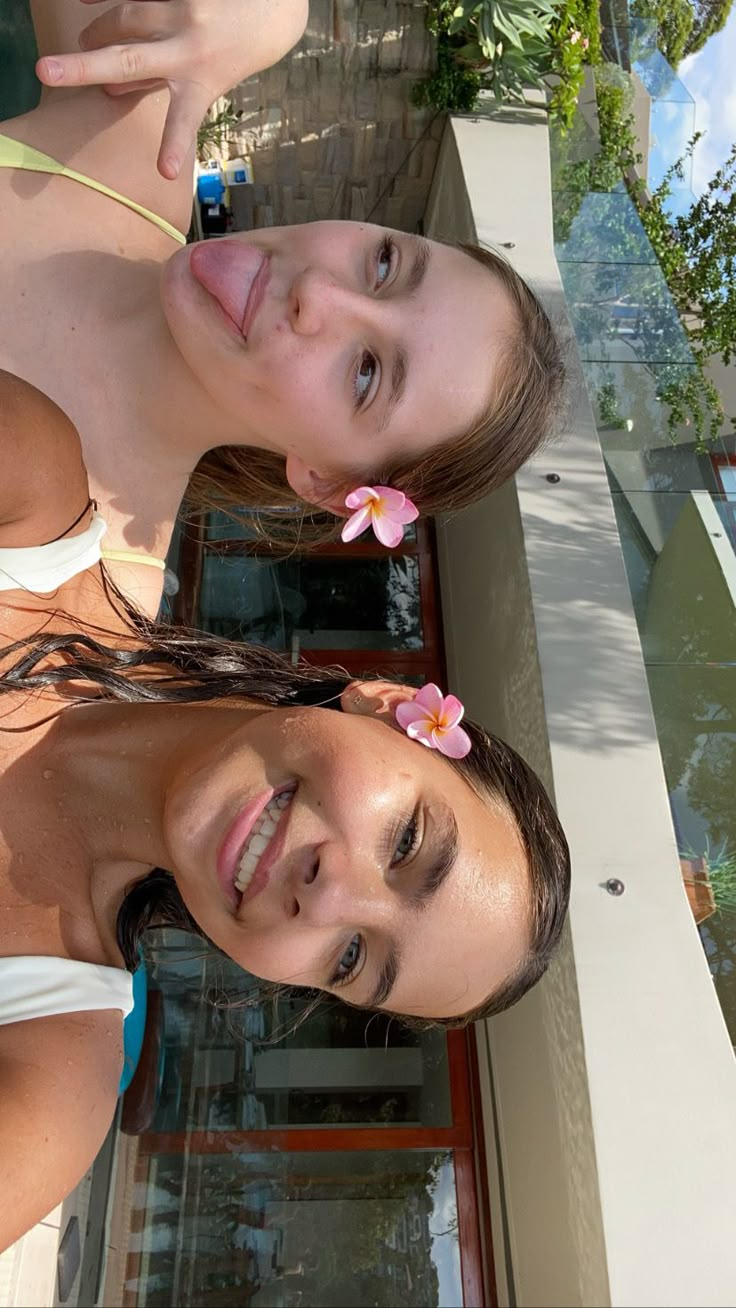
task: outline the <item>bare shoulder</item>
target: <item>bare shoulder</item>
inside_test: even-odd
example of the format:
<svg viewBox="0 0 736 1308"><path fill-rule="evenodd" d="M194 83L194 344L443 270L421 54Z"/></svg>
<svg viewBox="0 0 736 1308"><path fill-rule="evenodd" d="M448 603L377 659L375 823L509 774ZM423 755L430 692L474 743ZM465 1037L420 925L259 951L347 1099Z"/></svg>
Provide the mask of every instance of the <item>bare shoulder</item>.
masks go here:
<svg viewBox="0 0 736 1308"><path fill-rule="evenodd" d="M0 485L0 547L15 547L41 544L64 533L77 516L83 512L90 497L79 437L75 427L58 406L34 386L13 374L0 370L0 465L4 469Z"/></svg>
<svg viewBox="0 0 736 1308"><path fill-rule="evenodd" d="M77 1184L96 1156L114 1115L122 1057L122 1017L119 1012L106 1011L41 1018L0 1027L0 1249L5 1248L44 1216Z"/></svg>

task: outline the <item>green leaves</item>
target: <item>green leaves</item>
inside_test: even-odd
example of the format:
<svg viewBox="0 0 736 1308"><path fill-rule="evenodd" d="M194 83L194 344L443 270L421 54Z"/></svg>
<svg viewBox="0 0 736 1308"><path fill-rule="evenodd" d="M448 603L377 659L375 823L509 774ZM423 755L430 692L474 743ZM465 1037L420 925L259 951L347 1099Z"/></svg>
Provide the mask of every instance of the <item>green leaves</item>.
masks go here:
<svg viewBox="0 0 736 1308"><path fill-rule="evenodd" d="M454 89L445 53L462 68L482 73L482 86L498 100L523 100L526 88L548 88L546 78L551 71L559 75L550 106L551 113L570 125L589 48L600 57L600 23L596 0L433 0L428 7L427 25L438 37L438 73L414 91L415 103L433 103L439 108L460 109L454 98L457 88L467 113L468 83L458 82ZM570 41L574 31L578 42Z"/></svg>

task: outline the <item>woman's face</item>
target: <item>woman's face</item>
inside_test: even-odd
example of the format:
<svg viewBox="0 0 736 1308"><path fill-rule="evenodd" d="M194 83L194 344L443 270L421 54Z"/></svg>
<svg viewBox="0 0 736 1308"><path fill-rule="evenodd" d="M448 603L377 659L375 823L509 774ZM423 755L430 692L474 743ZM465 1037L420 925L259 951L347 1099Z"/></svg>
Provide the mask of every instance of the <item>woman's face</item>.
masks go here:
<svg viewBox="0 0 736 1308"><path fill-rule="evenodd" d="M247 441L287 455L289 479L299 492L313 499L325 482L354 481L356 473L373 476L397 457L411 458L466 432L483 415L493 394L496 361L515 319L506 292L492 273L462 251L416 237L360 223L322 222L255 232L185 247L164 268L162 298L169 325L181 354L214 401L242 425Z"/></svg>
<svg viewBox="0 0 736 1308"><path fill-rule="evenodd" d="M426 1017L459 1016L479 1004L514 971L528 947L528 876L526 859L514 823L503 809L479 797L444 759L389 725L396 698L413 692L392 686L385 722L355 709L353 692L346 692L344 713L318 708L270 709L243 724L235 709L223 710L219 740L193 752L168 781L163 834L182 897L204 932L240 965L263 979L329 990L356 1004ZM367 702L379 692L371 685Z"/></svg>

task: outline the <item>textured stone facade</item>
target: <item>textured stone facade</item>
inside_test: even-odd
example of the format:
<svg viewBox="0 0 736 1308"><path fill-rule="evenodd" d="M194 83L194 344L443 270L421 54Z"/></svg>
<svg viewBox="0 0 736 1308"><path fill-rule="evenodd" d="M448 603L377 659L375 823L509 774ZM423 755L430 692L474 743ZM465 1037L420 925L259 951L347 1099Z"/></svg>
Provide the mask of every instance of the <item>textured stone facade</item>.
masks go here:
<svg viewBox="0 0 736 1308"><path fill-rule="evenodd" d="M274 225L328 218L366 219L404 230L415 230L423 213L438 151L444 116L411 106L411 87L434 67L434 41L426 29L424 0L310 0L309 24L303 41L277 66L241 84L229 97L243 114L242 127L229 144L229 155L248 154L254 165L254 185L238 188L236 218L238 227Z"/></svg>

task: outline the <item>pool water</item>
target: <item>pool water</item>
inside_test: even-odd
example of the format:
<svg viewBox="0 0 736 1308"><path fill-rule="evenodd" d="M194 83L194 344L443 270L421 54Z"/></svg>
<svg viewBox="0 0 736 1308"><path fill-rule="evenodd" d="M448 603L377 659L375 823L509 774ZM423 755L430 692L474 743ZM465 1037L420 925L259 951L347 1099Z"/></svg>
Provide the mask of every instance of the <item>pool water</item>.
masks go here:
<svg viewBox="0 0 736 1308"><path fill-rule="evenodd" d="M0 19L0 120L28 111L37 103L41 91L34 70L36 50L28 0L2 0Z"/></svg>

